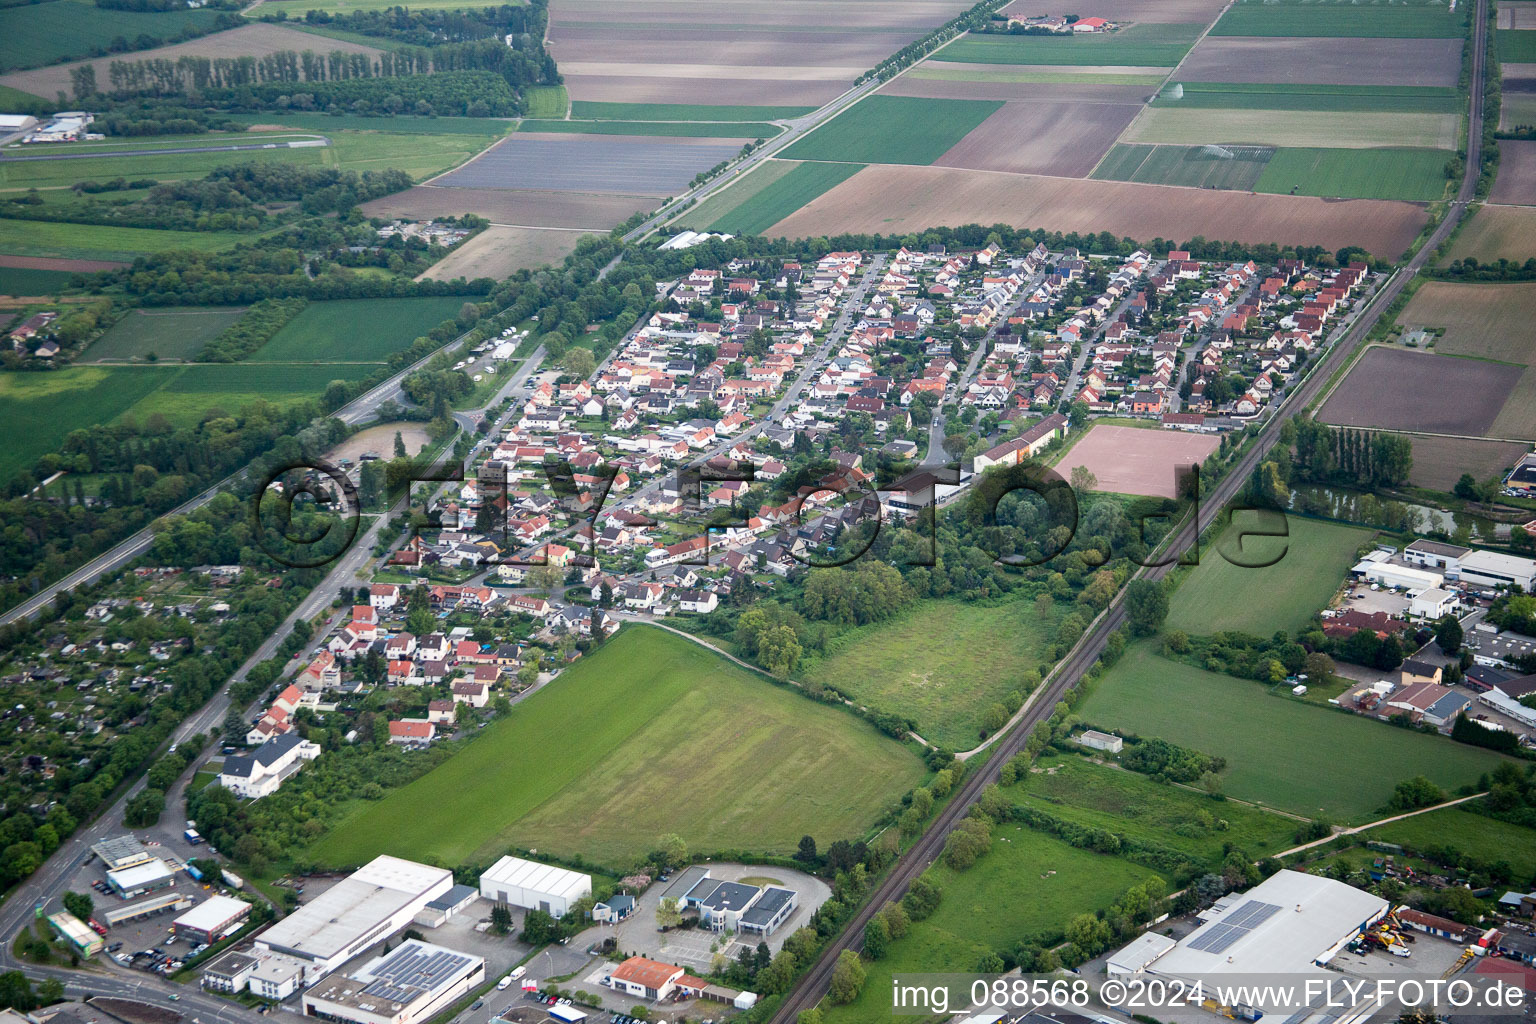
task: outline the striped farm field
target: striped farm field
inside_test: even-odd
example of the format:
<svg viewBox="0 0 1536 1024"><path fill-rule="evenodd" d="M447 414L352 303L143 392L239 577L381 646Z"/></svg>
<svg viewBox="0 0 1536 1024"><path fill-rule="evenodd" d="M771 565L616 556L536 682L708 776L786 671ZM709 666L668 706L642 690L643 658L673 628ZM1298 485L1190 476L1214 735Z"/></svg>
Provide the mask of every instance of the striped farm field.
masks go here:
<svg viewBox="0 0 1536 1024"><path fill-rule="evenodd" d="M785 149L781 155L788 159L844 161L854 163L931 164L1002 106L1001 100L951 100L881 95L873 95L857 103Z"/></svg>
<svg viewBox="0 0 1536 1024"><path fill-rule="evenodd" d="M1527 207L1487 205L1481 208L1461 227L1448 254L1450 260L1472 257L1484 262L1491 262L1502 258L1523 262L1532 256L1530 240L1536 236L1536 208Z"/></svg>
<svg viewBox="0 0 1536 1024"><path fill-rule="evenodd" d="M784 130L779 126L762 122L665 122L586 120L529 120L522 121L520 130L526 132L641 136L714 137L748 140L773 138Z"/></svg>
<svg viewBox="0 0 1536 1024"><path fill-rule="evenodd" d="M1180 96L1171 98L1167 89L1154 101L1153 106L1175 108L1235 108L1247 110L1278 110L1351 111L1460 114L1465 105L1457 90L1449 87L1419 86L1345 86L1311 83L1272 84L1254 83L1176 82Z"/></svg>
<svg viewBox="0 0 1536 1024"><path fill-rule="evenodd" d="M251 362L293 362L371 363L383 361L458 312L464 301L457 296L336 300L310 303L249 358Z"/></svg>
<svg viewBox="0 0 1536 1024"><path fill-rule="evenodd" d="M1454 154L1443 149L1332 149L1288 147L1276 150L1254 187L1255 191L1340 198L1372 198L1417 201L1434 201L1442 198L1450 181L1447 175L1447 164Z"/></svg>
<svg viewBox="0 0 1536 1024"><path fill-rule="evenodd" d="M1171 24L1134 24L1112 33L1062 36L1046 35L969 34L949 44L929 59L935 62L965 62L1010 65L1121 65L1163 67L1176 67L1200 34L1203 25L1175 23Z"/></svg>
<svg viewBox="0 0 1536 1024"><path fill-rule="evenodd" d="M1422 0L1408 3L1381 0L1237 0L1214 26L1211 34L1221 36L1349 37L1395 38L1449 38L1462 36L1466 32L1467 14L1471 5L1461 4L1453 11L1447 4Z"/></svg>
<svg viewBox="0 0 1536 1024"><path fill-rule="evenodd" d="M1162 104L1145 108L1118 141L1131 143L1199 145L1206 144L1237 144L1358 149L1389 147L1453 148L1457 141L1458 115L1449 113L1397 112L1376 113L1367 118L1342 116L1329 111L1202 108L1185 108Z"/></svg>
<svg viewBox="0 0 1536 1024"><path fill-rule="evenodd" d="M700 105L688 104L638 103L577 101L571 104L571 117L580 119L630 120L641 121L735 121L744 122L781 120L799 117L812 112L815 108L807 106Z"/></svg>
<svg viewBox="0 0 1536 1024"><path fill-rule="evenodd" d="M1090 175L1095 179L1124 181L1203 188L1251 190L1275 151L1268 147L1235 147L1225 150L1225 155L1212 154L1207 147L1116 144Z"/></svg>
<svg viewBox="0 0 1536 1024"><path fill-rule="evenodd" d="M685 216L690 222L704 225L706 230L742 234L760 234L785 217L862 169L863 164L841 163L799 163L774 160L747 177L735 188L725 190Z"/></svg>

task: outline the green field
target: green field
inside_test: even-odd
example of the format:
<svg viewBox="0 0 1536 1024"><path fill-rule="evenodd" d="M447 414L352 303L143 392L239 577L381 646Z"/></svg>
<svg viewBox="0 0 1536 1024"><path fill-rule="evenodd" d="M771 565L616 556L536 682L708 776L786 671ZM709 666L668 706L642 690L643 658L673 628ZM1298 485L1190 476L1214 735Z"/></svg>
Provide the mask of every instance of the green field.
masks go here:
<svg viewBox="0 0 1536 1024"><path fill-rule="evenodd" d="M1498 57L1502 63L1536 63L1536 31L1524 30L1496 30L1496 42Z"/></svg>
<svg viewBox="0 0 1536 1024"><path fill-rule="evenodd" d="M929 59L934 62L1036 65L1171 67L1178 65L1204 27L1198 24L1134 24L1112 33L1063 36L989 34L968 34L948 45Z"/></svg>
<svg viewBox="0 0 1536 1024"><path fill-rule="evenodd" d="M860 163L930 164L1003 105L1002 101L938 99L876 95L865 98L780 153L786 159L841 161Z"/></svg>
<svg viewBox="0 0 1536 1024"><path fill-rule="evenodd" d="M130 41L143 34L169 41L188 27L212 27L219 14L212 10L179 10L164 12L137 12L105 8L75 0L53 0L49 2L5 7L0 12L0 71L39 67L68 59L87 57L106 50L118 36Z"/></svg>
<svg viewBox="0 0 1536 1024"><path fill-rule="evenodd" d="M573 120L524 120L519 131L529 132L613 135L734 138L745 141L774 138L784 130L780 126L758 122L676 122Z"/></svg>
<svg viewBox="0 0 1536 1024"><path fill-rule="evenodd" d="M306 853L323 864L353 865L385 852L418 859L436 857L443 863L488 862L514 844L554 855L580 854L601 863L625 864L652 848L661 835L677 833L695 850L746 849L788 853L805 833L830 840L861 835L883 810L925 776L917 756L845 711L814 702L738 668L685 638L633 624L482 733L445 764L377 802L365 803Z"/></svg>
<svg viewBox="0 0 1536 1024"><path fill-rule="evenodd" d="M1427 38L1448 38L1462 36L1466 30L1468 5L1461 5L1452 13L1444 3L1335 0L1237 0L1214 26L1211 34L1219 36Z"/></svg>
<svg viewBox="0 0 1536 1024"><path fill-rule="evenodd" d="M71 271L48 270L28 268L0 267L0 294L11 296L39 296L55 294L67 288L74 275Z"/></svg>
<svg viewBox="0 0 1536 1024"><path fill-rule="evenodd" d="M101 260L130 261L138 255L173 249L191 249L199 251L215 251L233 247L236 243L253 239L256 235L231 232L185 232L155 229L0 219L0 252L16 255Z"/></svg>
<svg viewBox="0 0 1536 1024"><path fill-rule="evenodd" d="M235 115L235 119L250 125L273 125L327 134L339 131L369 131L396 134L485 135L497 138L507 133L515 124L511 119L399 115L381 117L347 114L309 113L272 111L255 114Z"/></svg>
<svg viewBox="0 0 1536 1024"><path fill-rule="evenodd" d="M1287 515L1288 537L1247 537L1240 541L1233 527L1200 552L1201 562L1184 576L1172 595L1164 630L1181 630L1198 636L1226 630L1241 630L1265 636L1282 629L1294 633L1305 627L1316 613L1323 609L1340 585L1360 545L1371 539L1373 531ZM1239 513L1234 522L1237 527L1250 530L1265 529L1256 513ZM1277 562L1265 568L1246 568L1235 564L1221 553L1230 550L1234 559L1250 563Z"/></svg>
<svg viewBox="0 0 1536 1024"><path fill-rule="evenodd" d="M932 917L913 924L907 936L892 943L887 958L866 964L868 978L857 1000L839 1007L822 1002L826 1024L888 1024L893 1019L891 975L896 973L973 972L985 953L1010 951L1019 941L1044 938L1058 941L1065 924L1076 914L1109 908L1126 890L1156 873L1120 858L1074 848L1054 838L1017 825L1007 824L995 828L992 849L966 872L956 872L939 862L925 874L943 889L942 901Z"/></svg>
<svg viewBox="0 0 1536 1024"><path fill-rule="evenodd" d="M153 353L159 360L190 360L196 357L203 345L237 320L244 310L240 308L157 307L131 310L92 344L84 354L85 361L142 359Z"/></svg>
<svg viewBox="0 0 1536 1024"><path fill-rule="evenodd" d="M1260 192L1341 198L1369 198L1417 201L1435 201L1443 198L1450 180L1446 173L1447 162L1455 155L1448 150L1417 148L1356 149L1282 147L1277 149L1253 187Z"/></svg>
<svg viewBox="0 0 1536 1024"><path fill-rule="evenodd" d="M1216 108L1259 110L1343 110L1377 112L1460 113L1466 105L1456 89L1448 87L1377 86L1344 86L1310 83L1271 84L1182 82L1183 95L1177 99L1166 98L1166 90L1153 102L1153 106Z"/></svg>
<svg viewBox="0 0 1536 1024"><path fill-rule="evenodd" d="M817 109L811 106L698 105L575 101L571 105L571 117L589 119L652 121L771 121L798 118Z"/></svg>
<svg viewBox="0 0 1536 1024"><path fill-rule="evenodd" d="M852 630L828 642L826 654L805 664L799 674L802 679L831 686L872 709L904 715L915 721L917 732L931 743L955 750L968 750L980 742L979 729L987 709L1017 687L1021 674L1049 660L1049 640L1057 620L1040 620L1031 601L1016 600L991 606L954 600L923 600L890 621Z"/></svg>
<svg viewBox="0 0 1536 1024"><path fill-rule="evenodd" d="M1418 849L1453 847L1487 861L1505 860L1510 863L1517 881L1526 881L1536 875L1536 831L1511 824L1475 812L1456 807L1431 812L1369 830L1362 839L1406 845Z"/></svg>
<svg viewBox="0 0 1536 1024"><path fill-rule="evenodd" d="M8 480L17 472L30 467L38 457L57 448L71 431L114 420L177 373L170 367L116 368L70 367L46 373L0 373L0 400L5 408L8 442L0 456L0 480Z"/></svg>
<svg viewBox="0 0 1536 1024"><path fill-rule="evenodd" d="M1001 65L993 69L960 68L940 63L925 62L907 71L904 77L915 80L960 81L1005 84L1059 84L1160 86L1166 77L1165 73L1116 73L1112 71L1084 72L1040 70L1025 65L1006 69Z"/></svg>
<svg viewBox="0 0 1536 1024"><path fill-rule="evenodd" d="M1063 818L1163 847L1171 847L1190 857L1193 866L1218 870L1229 844L1239 847L1255 859L1293 846L1297 821L1233 801L1217 801L1202 793L1153 781L1148 776L1091 761L1077 755L1043 756L1017 790L1020 802Z"/></svg>
<svg viewBox="0 0 1536 1024"><path fill-rule="evenodd" d="M383 10L401 5L395 0L278 0L271 5L288 14L290 18L302 15L311 10L321 10L336 14L342 14L360 10ZM499 5L503 0L419 0L410 5L412 9L432 10L445 9L476 8ZM267 9L258 8L252 11L253 17L273 13Z"/></svg>
<svg viewBox="0 0 1536 1024"><path fill-rule="evenodd" d="M801 163L773 160L762 165L735 185L710 198L684 216L690 223L703 225L702 230L723 231L735 234L760 234L782 219L859 171L865 165L833 163Z"/></svg>
<svg viewBox="0 0 1536 1024"><path fill-rule="evenodd" d="M247 362L226 364L194 364L181 367L167 382L135 403L125 414L142 423L150 415L160 414L176 426L195 424L210 410L218 409L232 415L245 406L258 401L266 401L279 406L317 398L332 380L353 380L369 375L382 364L255 364Z"/></svg>
<svg viewBox="0 0 1536 1024"><path fill-rule="evenodd" d="M1356 822L1376 818L1399 781L1422 774L1448 790L1472 783L1499 760L1493 752L1270 694L1263 684L1209 672L1163 658L1145 644L1134 646L1095 686L1077 712L1083 721L1105 728L1161 738L1228 759L1222 778L1226 794L1295 813Z"/></svg>
<svg viewBox="0 0 1536 1024"><path fill-rule="evenodd" d="M338 300L311 303L248 359L252 362L290 362L367 363L382 362L446 319L457 314L464 301L461 297L440 297Z"/></svg>
<svg viewBox="0 0 1536 1024"><path fill-rule="evenodd" d="M1235 157L1226 159L1211 155L1204 147L1196 146L1115 144L1089 176L1096 179L1235 190L1251 190L1275 150L1268 147L1228 147Z"/></svg>
<svg viewBox="0 0 1536 1024"><path fill-rule="evenodd" d="M567 91L563 85L553 86L529 86L524 88L523 95L526 106L526 116L533 118L560 118L566 115L570 107Z"/></svg>

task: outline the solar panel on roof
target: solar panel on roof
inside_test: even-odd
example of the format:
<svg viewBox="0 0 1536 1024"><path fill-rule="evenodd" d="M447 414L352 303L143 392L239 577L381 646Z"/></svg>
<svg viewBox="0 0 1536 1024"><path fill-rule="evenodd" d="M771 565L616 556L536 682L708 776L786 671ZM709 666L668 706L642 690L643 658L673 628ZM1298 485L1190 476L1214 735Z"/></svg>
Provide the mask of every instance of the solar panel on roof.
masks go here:
<svg viewBox="0 0 1536 1024"><path fill-rule="evenodd" d="M1219 954L1223 952L1240 939L1248 934L1248 929L1238 927L1228 926L1227 930L1219 937L1207 943L1206 950L1214 954Z"/></svg>
<svg viewBox="0 0 1536 1024"><path fill-rule="evenodd" d="M1204 951L1209 951L1212 944L1233 929L1225 923L1215 923L1208 930L1190 943L1189 948Z"/></svg>
<svg viewBox="0 0 1536 1024"><path fill-rule="evenodd" d="M1256 909L1246 924L1248 928L1252 929L1281 910L1280 906L1255 901L1254 905Z"/></svg>

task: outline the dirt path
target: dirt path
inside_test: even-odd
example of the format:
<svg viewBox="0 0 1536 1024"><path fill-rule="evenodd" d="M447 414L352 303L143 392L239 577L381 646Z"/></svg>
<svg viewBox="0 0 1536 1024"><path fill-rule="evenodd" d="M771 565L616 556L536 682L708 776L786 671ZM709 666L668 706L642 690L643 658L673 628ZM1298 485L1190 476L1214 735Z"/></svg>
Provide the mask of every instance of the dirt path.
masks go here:
<svg viewBox="0 0 1536 1024"><path fill-rule="evenodd" d="M1373 828L1434 811L1452 807L1488 795L1485 793L1478 793L1426 807L1394 815L1358 826L1336 830L1332 835L1273 854L1277 858L1301 852L1328 843L1333 839L1342 836L1354 835Z"/></svg>

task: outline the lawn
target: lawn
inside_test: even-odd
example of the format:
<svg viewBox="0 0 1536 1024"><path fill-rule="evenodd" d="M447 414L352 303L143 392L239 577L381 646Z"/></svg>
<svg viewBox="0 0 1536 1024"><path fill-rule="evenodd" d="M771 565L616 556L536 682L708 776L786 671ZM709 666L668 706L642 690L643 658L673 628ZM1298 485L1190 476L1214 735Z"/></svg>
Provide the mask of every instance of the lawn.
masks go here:
<svg viewBox="0 0 1536 1024"><path fill-rule="evenodd" d="M824 841L861 835L885 808L924 777L925 769L915 754L843 710L814 702L733 665L686 639L650 627L628 626L601 650L586 658L486 730L447 763L379 801L365 804L306 852L325 864L353 865L382 852L445 863L488 862L513 844L556 855L579 854L602 863L625 864L653 848L659 836L676 832L695 850L743 849L788 854L806 833Z"/></svg>
<svg viewBox="0 0 1536 1024"><path fill-rule="evenodd" d="M1218 801L1202 793L1154 781L1144 775L1099 763L1074 755L1043 757L1017 789L1011 791L1019 802L1075 822L1104 829L1157 846L1171 847L1191 857L1192 867L1218 870L1229 844L1239 847L1255 859L1293 846L1297 821L1230 800Z"/></svg>
<svg viewBox="0 0 1536 1024"><path fill-rule="evenodd" d="M1112 33L1063 36L1043 35L969 34L945 47L930 59L935 62L1034 65L1173 67L1178 65L1204 27L1198 24L1175 23L1171 24L1134 24Z"/></svg>
<svg viewBox="0 0 1536 1024"><path fill-rule="evenodd" d="M145 367L123 368L71 367L45 373L0 373L0 401L5 407L8 442L0 456L0 480L9 480L17 471L29 468L38 457L57 448L71 431L113 420L178 372L172 368Z"/></svg>
<svg viewBox="0 0 1536 1024"><path fill-rule="evenodd" d="M1155 106L1287 110L1452 113L1459 114L1465 107L1465 102L1454 88L1422 86L1346 86L1312 83L1269 84L1184 82L1179 99L1166 98L1166 92L1153 102Z"/></svg>
<svg viewBox="0 0 1536 1024"><path fill-rule="evenodd" d="M28 256L130 261L138 255L174 249L213 251L230 248L239 242L253 240L257 235L217 231L189 232L155 229L0 219L0 252Z"/></svg>
<svg viewBox="0 0 1536 1024"><path fill-rule="evenodd" d="M1536 875L1536 831L1457 807L1435 811L1372 829L1364 835L1363 839L1405 845L1420 851L1430 848L1453 847L1488 861L1504 860L1510 863L1517 881L1524 882Z"/></svg>
<svg viewBox="0 0 1536 1024"><path fill-rule="evenodd" d="M1133 646L1094 687L1077 714L1097 726L1166 740L1226 758L1228 767L1220 774L1227 795L1303 815L1360 823L1379 816L1399 781L1422 774L1448 790L1471 783L1500 760L1486 750L1270 694L1262 684L1202 670L1157 656L1148 643Z"/></svg>
<svg viewBox="0 0 1536 1024"><path fill-rule="evenodd" d="M141 35L157 37L169 42L188 27L211 27L219 16L215 10L180 10L161 12L141 12L112 9L73 0L52 0L52 2L8 6L0 10L0 71L39 67L69 59L87 57L107 50L115 38L132 40Z"/></svg>
<svg viewBox="0 0 1536 1024"><path fill-rule="evenodd" d="M1446 174L1447 163L1455 155L1448 150L1419 148L1351 149L1283 147L1276 150L1254 187L1259 192L1345 198L1367 198L1430 201L1442 199L1450 180Z"/></svg>
<svg viewBox="0 0 1536 1024"><path fill-rule="evenodd" d="M1267 636L1280 629L1298 633L1332 597L1355 558L1356 550L1373 536L1373 531L1287 515L1288 537L1240 537L1237 529L1229 527L1218 540L1200 551L1201 564L1186 571L1172 596L1164 629L1203 635L1226 630L1240 630ZM1256 513L1239 513L1234 521L1238 528L1252 530L1266 529ZM1278 559L1265 568L1248 568L1233 564L1233 560L1259 564ZM1232 560L1222 554L1230 551Z"/></svg>
<svg viewBox="0 0 1536 1024"><path fill-rule="evenodd" d="M826 653L803 664L799 678L830 686L872 709L908 716L916 723L916 731L931 743L957 750L971 749L980 741L979 732L986 710L1018 687L1020 675L1049 661L1048 644L1057 618L1038 619L1032 601L1016 600L989 605L951 600L923 600L894 619L849 631L828 642Z"/></svg>
<svg viewBox="0 0 1536 1024"><path fill-rule="evenodd" d="M745 140L770 139L784 131L779 126L761 122L676 122L581 120L524 120L519 129L524 132L679 137L733 138Z"/></svg>
<svg viewBox="0 0 1536 1024"><path fill-rule="evenodd" d="M457 314L464 300L459 296L411 298L337 300L311 303L250 357L249 362L382 362L443 321Z"/></svg>
<svg viewBox="0 0 1536 1024"><path fill-rule="evenodd" d="M160 360L192 360L206 343L239 318L243 308L157 307L131 310L91 345L84 355L86 361L143 359L153 353Z"/></svg>
<svg viewBox="0 0 1536 1024"><path fill-rule="evenodd" d="M0 294L11 296L36 296L53 295L67 288L74 275L72 271L66 271L11 267L0 267Z"/></svg>
<svg viewBox="0 0 1536 1024"><path fill-rule="evenodd" d="M567 91L563 85L553 86L526 86L522 92L526 107L525 116L533 118L560 118L566 115L570 107Z"/></svg>
<svg viewBox="0 0 1536 1024"><path fill-rule="evenodd" d="M865 98L786 149L781 155L789 159L845 161L862 163L931 164L1002 106L1002 101L901 97L878 94Z"/></svg>
<svg viewBox="0 0 1536 1024"><path fill-rule="evenodd" d="M1449 38L1464 35L1469 5L1459 5L1453 13L1444 3L1360 2L1356 0L1280 0L1238 0L1214 26L1212 35L1223 36L1425 38Z"/></svg>
<svg viewBox="0 0 1536 1024"><path fill-rule="evenodd" d="M811 106L702 105L576 101L571 104L571 117L589 119L656 121L774 121L801 117L817 109Z"/></svg>
<svg viewBox="0 0 1536 1024"><path fill-rule="evenodd" d="M717 197L712 197L686 217L690 222L703 225L704 230L729 232L735 234L759 234L862 169L862 164L820 163L796 163L775 160L767 163Z"/></svg>
<svg viewBox="0 0 1536 1024"><path fill-rule="evenodd" d="M1235 190L1250 190L1259 178L1274 149L1267 147L1229 147L1232 157L1220 158L1209 153L1206 147L1193 146L1116 144L1093 171L1091 177L1096 179Z"/></svg>
<svg viewBox="0 0 1536 1024"><path fill-rule="evenodd" d="M959 873L940 863L929 869L925 876L943 888L942 900L932 917L913 924L907 936L892 943L885 959L866 964L868 978L857 1000L844 1006L822 1005L826 1024L887 1024L893 1019L891 974L974 972L985 953L1010 951L1020 940L1035 939L1054 945L1073 915L1108 908L1129 888L1156 874L1124 859L1074 848L1052 837L1010 823L995 828L992 849L969 870Z"/></svg>

